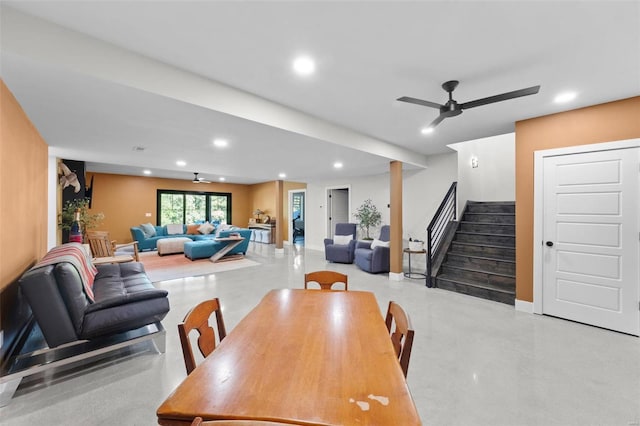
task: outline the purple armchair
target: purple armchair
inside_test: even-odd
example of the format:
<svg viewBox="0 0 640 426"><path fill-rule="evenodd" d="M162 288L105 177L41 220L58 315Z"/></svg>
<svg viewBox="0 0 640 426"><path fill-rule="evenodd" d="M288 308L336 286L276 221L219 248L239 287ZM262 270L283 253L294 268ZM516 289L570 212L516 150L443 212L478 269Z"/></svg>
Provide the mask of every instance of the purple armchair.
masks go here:
<svg viewBox="0 0 640 426"><path fill-rule="evenodd" d="M377 246L371 249L372 241L359 241L356 246L354 256L356 265L365 271L372 273L389 272L390 268L390 254L389 247ZM379 240L387 243L390 239L390 228L388 224L381 227Z"/></svg>
<svg viewBox="0 0 640 426"><path fill-rule="evenodd" d="M351 235L351 240L346 244L336 244L333 239L324 239L325 253L325 257L327 261L342 263L353 263L356 243L356 224L352 223L337 223L336 226L334 236L346 236Z"/></svg>

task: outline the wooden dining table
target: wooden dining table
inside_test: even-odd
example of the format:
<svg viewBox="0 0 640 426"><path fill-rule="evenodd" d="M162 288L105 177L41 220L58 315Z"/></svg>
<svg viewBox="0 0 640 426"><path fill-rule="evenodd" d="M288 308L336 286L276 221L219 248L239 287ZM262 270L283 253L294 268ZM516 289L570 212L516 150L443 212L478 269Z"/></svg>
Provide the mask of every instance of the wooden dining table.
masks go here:
<svg viewBox="0 0 640 426"><path fill-rule="evenodd" d="M289 289L271 290L261 301L226 337L219 345L174 391L157 409L158 424L163 425L189 425L197 415L205 420L230 419L273 421L304 425L421 425L420 419L395 353L378 304L373 293L360 291L332 291Z"/></svg>

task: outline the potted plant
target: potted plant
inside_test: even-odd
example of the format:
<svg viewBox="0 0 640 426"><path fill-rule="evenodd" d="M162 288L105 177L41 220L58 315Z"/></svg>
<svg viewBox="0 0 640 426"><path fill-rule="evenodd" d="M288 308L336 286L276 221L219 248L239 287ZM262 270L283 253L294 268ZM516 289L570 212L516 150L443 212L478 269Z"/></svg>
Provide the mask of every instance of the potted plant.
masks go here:
<svg viewBox="0 0 640 426"><path fill-rule="evenodd" d="M363 203L356 211L354 217L358 220L360 228L365 231L366 237L363 239L368 240L372 240L369 233L371 227L375 227L381 224L381 214L373 203L371 199L366 199Z"/></svg>
<svg viewBox="0 0 640 426"><path fill-rule="evenodd" d="M86 231L97 227L104 218L104 213L89 213L89 198L80 198L69 201L67 201L58 217L58 227L64 231L69 231L74 220L75 211L80 210L80 225L83 236L83 242L86 238Z"/></svg>

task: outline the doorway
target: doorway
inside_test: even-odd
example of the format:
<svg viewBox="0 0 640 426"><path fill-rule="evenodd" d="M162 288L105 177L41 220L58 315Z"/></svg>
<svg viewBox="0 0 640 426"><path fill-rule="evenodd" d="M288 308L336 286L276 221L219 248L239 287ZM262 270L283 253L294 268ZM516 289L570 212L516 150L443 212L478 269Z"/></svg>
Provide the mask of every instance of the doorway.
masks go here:
<svg viewBox="0 0 640 426"><path fill-rule="evenodd" d="M289 219L288 227L289 243L303 246L305 239L306 213L306 189L288 190L289 206Z"/></svg>
<svg viewBox="0 0 640 426"><path fill-rule="evenodd" d="M640 335L640 312L638 304L640 292L640 224L638 219L640 211L640 177L638 169L640 150L639 146L620 146L604 144L612 150L601 146L573 147L573 149L553 150L536 158L535 242L537 240L534 280L534 311L630 334Z"/></svg>
<svg viewBox="0 0 640 426"><path fill-rule="evenodd" d="M350 222L350 188L347 186L339 186L337 187L331 187L326 189L326 228L327 226L326 232L327 238L333 238L335 230L335 223L346 223Z"/></svg>

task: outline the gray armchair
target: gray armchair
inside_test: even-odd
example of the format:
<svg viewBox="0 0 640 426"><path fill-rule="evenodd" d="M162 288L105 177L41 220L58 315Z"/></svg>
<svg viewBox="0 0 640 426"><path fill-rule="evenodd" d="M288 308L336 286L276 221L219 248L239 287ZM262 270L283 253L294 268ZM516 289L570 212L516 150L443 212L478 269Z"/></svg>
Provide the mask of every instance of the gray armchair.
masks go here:
<svg viewBox="0 0 640 426"><path fill-rule="evenodd" d="M325 257L327 261L339 263L353 263L356 243L356 224L352 223L337 223L336 226L334 236L344 236L351 235L352 237L350 241L346 244L336 244L333 239L324 239L325 253Z"/></svg>
<svg viewBox="0 0 640 426"><path fill-rule="evenodd" d="M356 265L365 271L372 273L389 272L390 268L390 254L389 247L377 246L372 249L371 247L372 241L359 241L356 245L354 256ZM390 239L390 228L388 224L381 227L379 240L387 243Z"/></svg>

